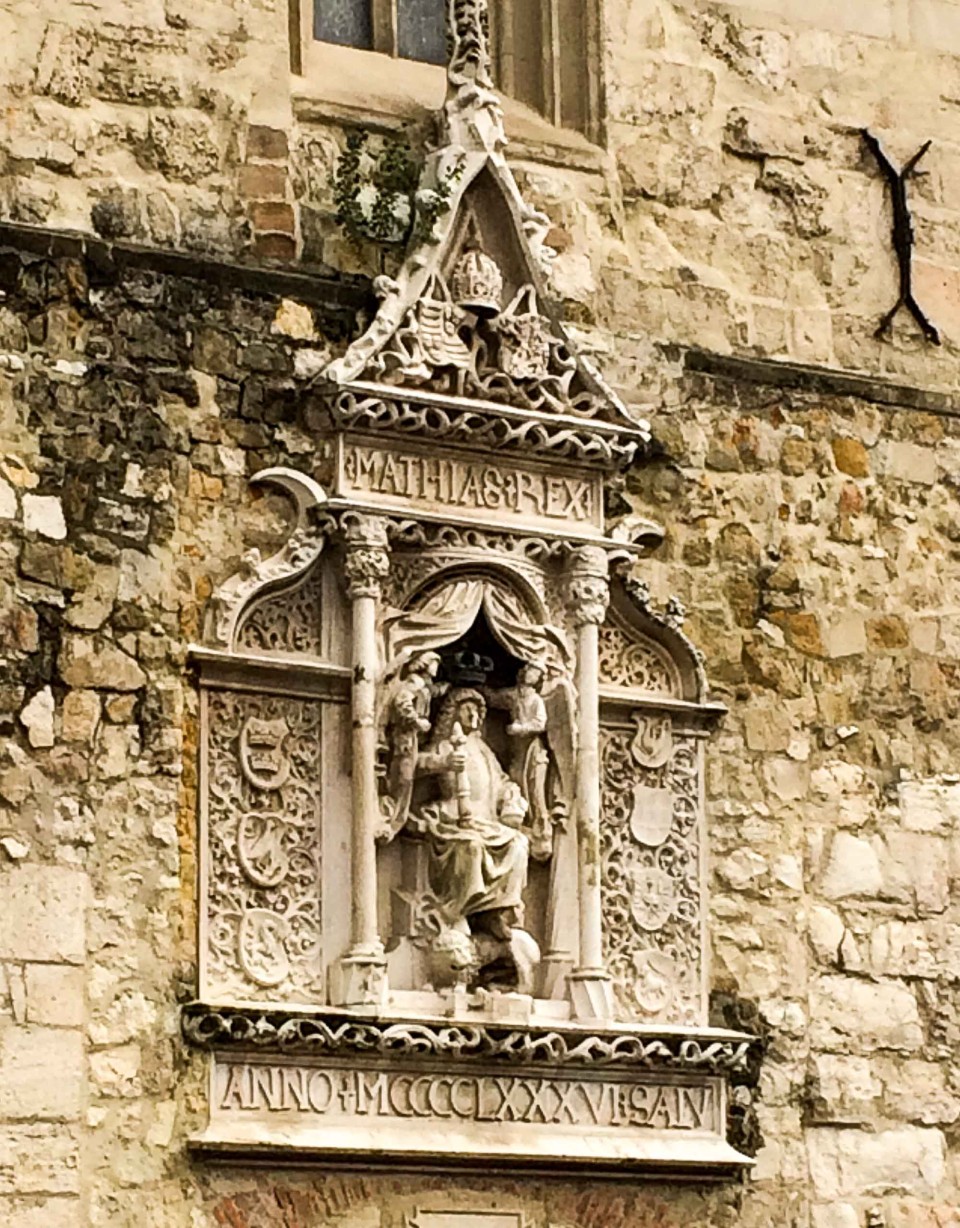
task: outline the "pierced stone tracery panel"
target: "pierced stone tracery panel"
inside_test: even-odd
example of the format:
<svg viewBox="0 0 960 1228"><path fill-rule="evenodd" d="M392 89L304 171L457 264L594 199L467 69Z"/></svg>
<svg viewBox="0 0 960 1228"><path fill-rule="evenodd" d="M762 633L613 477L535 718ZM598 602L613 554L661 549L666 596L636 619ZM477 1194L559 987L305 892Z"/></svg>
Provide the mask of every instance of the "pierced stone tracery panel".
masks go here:
<svg viewBox="0 0 960 1228"><path fill-rule="evenodd" d="M687 1025L702 1024L702 900L700 798L700 752L697 738L673 731L669 717L635 711L631 715L633 729L611 724L603 728L601 748L603 811L601 842L604 927L607 963L624 1017Z"/></svg>
<svg viewBox="0 0 960 1228"><path fill-rule="evenodd" d="M321 651L321 596L322 574L319 566L314 566L306 578L294 587L270 595L254 604L240 626L236 638L236 649L266 654L304 655L319 656Z"/></svg>
<svg viewBox="0 0 960 1228"><path fill-rule="evenodd" d="M207 696L207 845L204 870L207 905L205 921L205 994L214 1001L236 996L242 1000L308 1002L322 1000L321 929L321 820L317 784L320 779L320 703L289 697L210 691Z"/></svg>
<svg viewBox="0 0 960 1228"><path fill-rule="evenodd" d="M628 687L656 694L678 697L681 690L676 668L665 652L649 642L637 639L623 631L614 623L608 621L600 627L599 644L600 653L599 672L601 683L611 686Z"/></svg>

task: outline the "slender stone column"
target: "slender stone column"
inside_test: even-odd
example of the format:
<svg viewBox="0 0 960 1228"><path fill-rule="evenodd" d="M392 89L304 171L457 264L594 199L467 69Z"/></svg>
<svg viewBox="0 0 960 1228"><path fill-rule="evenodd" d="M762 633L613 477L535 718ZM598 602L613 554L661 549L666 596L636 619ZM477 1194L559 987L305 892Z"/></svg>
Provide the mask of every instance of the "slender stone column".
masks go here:
<svg viewBox="0 0 960 1228"><path fill-rule="evenodd" d="M599 693L599 628L604 620L609 600L608 559L602 548L584 546L573 554L568 575L568 606L577 630L577 673L579 742L576 788L576 812L578 843L578 880L580 935L580 963L570 979L575 1018L582 1020L610 1020L614 1013L611 979L603 966L600 830L601 812Z"/></svg>
<svg viewBox="0 0 960 1228"><path fill-rule="evenodd" d="M352 604L352 836L351 947L341 962L335 996L340 1006L380 1005L386 992L386 960L378 929L378 894L376 856L376 835L380 819L376 772L377 613L382 582L389 570L386 521L376 516L352 516L344 526L345 562L348 595Z"/></svg>

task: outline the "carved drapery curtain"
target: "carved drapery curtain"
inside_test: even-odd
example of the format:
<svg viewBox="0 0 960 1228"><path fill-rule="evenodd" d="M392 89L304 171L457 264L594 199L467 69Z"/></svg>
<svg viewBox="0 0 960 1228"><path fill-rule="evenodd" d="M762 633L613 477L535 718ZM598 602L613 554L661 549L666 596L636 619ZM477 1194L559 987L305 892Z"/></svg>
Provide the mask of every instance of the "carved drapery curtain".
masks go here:
<svg viewBox="0 0 960 1228"><path fill-rule="evenodd" d="M382 621L386 671L392 673L417 653L436 649L452 643L468 632L482 611L495 638L513 656L524 662L536 662L568 674L572 663L572 649L562 629L532 621L518 597L506 586L488 578L458 578L444 585L417 609L409 611L389 610Z"/></svg>

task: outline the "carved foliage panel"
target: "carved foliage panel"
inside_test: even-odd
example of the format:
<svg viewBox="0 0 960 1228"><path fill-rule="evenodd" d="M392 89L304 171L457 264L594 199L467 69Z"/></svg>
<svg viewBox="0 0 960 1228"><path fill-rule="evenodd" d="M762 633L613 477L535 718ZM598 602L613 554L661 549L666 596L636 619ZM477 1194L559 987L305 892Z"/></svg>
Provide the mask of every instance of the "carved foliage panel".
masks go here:
<svg viewBox="0 0 960 1228"><path fill-rule="evenodd" d="M649 641L627 633L614 623L607 621L600 627L599 644L599 670L601 683L608 686L625 687L660 695L678 696L682 693L677 668L663 649Z"/></svg>
<svg viewBox="0 0 960 1228"><path fill-rule="evenodd" d="M291 588L266 596L254 604L244 618L236 637L236 649L261 654L306 655L316 657L321 655L321 598L322 573L320 567L315 565L300 583Z"/></svg>
<svg viewBox="0 0 960 1228"><path fill-rule="evenodd" d="M203 994L213 1000L235 998L252 1001L322 1001L321 926L321 820L318 782L321 778L321 705L315 700L214 690L207 693L205 711L206 774L204 784L206 803L204 954L205 964Z"/></svg>
<svg viewBox="0 0 960 1228"><path fill-rule="evenodd" d="M622 1016L650 1023L693 1025L703 1024L702 878L701 865L702 830L700 792L701 758L698 739L688 733L675 731L670 717L636 708L626 721L603 725L601 747L603 811L602 838L602 885L607 966L614 979Z"/></svg>

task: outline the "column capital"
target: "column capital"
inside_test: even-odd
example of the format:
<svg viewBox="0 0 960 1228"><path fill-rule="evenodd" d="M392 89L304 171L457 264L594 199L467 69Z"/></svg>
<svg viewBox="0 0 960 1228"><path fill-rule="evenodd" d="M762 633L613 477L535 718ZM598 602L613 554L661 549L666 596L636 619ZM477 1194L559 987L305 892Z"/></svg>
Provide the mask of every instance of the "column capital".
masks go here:
<svg viewBox="0 0 960 1228"><path fill-rule="evenodd" d="M576 625L602 624L605 618L610 596L609 583L609 560L605 551L599 547L585 546L574 551L569 560L566 578L566 603Z"/></svg>
<svg viewBox="0 0 960 1228"><path fill-rule="evenodd" d="M382 584L389 572L388 519L379 516L353 515L341 522L342 538L345 550L344 565L348 595L352 601L362 597L380 598Z"/></svg>

